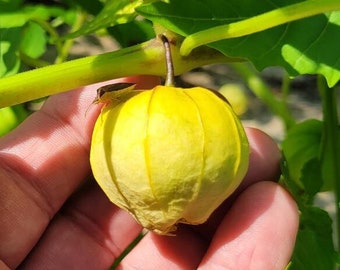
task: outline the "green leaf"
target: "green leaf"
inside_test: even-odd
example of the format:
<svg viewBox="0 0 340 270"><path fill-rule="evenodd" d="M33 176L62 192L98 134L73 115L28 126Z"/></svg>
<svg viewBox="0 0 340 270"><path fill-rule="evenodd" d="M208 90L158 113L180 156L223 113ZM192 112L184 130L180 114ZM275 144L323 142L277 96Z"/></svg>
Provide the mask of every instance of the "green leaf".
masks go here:
<svg viewBox="0 0 340 270"><path fill-rule="evenodd" d="M238 11L242 12L242 11L249 1L242 1L242 2L233 0L229 1L219 0L188 0L184 1L178 0L172 0L167 3L163 2L157 2L141 6L136 9L138 13L147 18L162 25L167 28L181 35L186 36L190 34L216 26L230 23L246 18L243 16L239 16ZM255 2L260 6L263 1Z"/></svg>
<svg viewBox="0 0 340 270"><path fill-rule="evenodd" d="M323 183L322 179L321 166L319 159L316 157L307 161L304 165L301 171L301 176L300 180L302 183L304 187L304 189L309 198L308 199L308 203L313 203L314 196L320 191Z"/></svg>
<svg viewBox="0 0 340 270"><path fill-rule="evenodd" d="M332 237L332 221L326 211L313 207L306 207L301 210L300 226L291 263L289 267L290 270L306 270L304 269L313 270L333 270L335 265L335 252Z"/></svg>
<svg viewBox="0 0 340 270"><path fill-rule="evenodd" d="M336 254L336 260L337 266L340 266L340 254L338 251Z"/></svg>
<svg viewBox="0 0 340 270"><path fill-rule="evenodd" d="M72 2L76 3L78 5L82 8L87 12L90 14L95 15L96 15L102 10L103 6L104 5L100 2L102 1L96 0L87 1L81 0L73 0Z"/></svg>
<svg viewBox="0 0 340 270"><path fill-rule="evenodd" d="M284 153L282 154L281 165L280 163L282 177L281 177L280 181L285 188L289 191L294 198L298 205L303 204L304 204L306 200L303 196L304 191L303 191L302 187L299 182L299 184L297 184L296 180L293 180L290 175L289 169L286 158L285 159Z"/></svg>
<svg viewBox="0 0 340 270"><path fill-rule="evenodd" d="M32 22L29 22L24 28L23 30L21 42L20 47L21 45L21 50L22 52L30 57L34 58L38 58L39 57L45 52L46 48L47 38L44 30L41 26L36 23Z"/></svg>
<svg viewBox="0 0 340 270"><path fill-rule="evenodd" d="M4 29L7 28L11 28L20 27L22 26L28 21L29 17L25 14L21 12L13 12L15 13L10 13L0 14L0 28Z"/></svg>
<svg viewBox="0 0 340 270"><path fill-rule="evenodd" d="M0 11L0 28L9 28L20 27L27 23L28 21L33 20L47 20L52 17L64 17L68 12L61 8L57 7L51 7L40 5L33 6L26 6L22 9L11 12L6 12Z"/></svg>
<svg viewBox="0 0 340 270"><path fill-rule="evenodd" d="M1 121L0 130L0 137L4 135L17 126L18 122L15 114L11 107L3 107L5 108L0 108L0 117Z"/></svg>
<svg viewBox="0 0 340 270"><path fill-rule="evenodd" d="M135 8L145 3L151 2L153 1L133 0L119 0L121 1L113 0L107 0L105 5L101 12L91 21L83 26L82 28L75 32L69 34L63 37L67 39L70 38L74 38L82 35L86 35L94 32L100 29L114 26L114 25L126 23L134 19L137 15Z"/></svg>
<svg viewBox="0 0 340 270"><path fill-rule="evenodd" d="M20 61L18 56L17 51L19 47L21 36L21 28L17 28L1 29L0 27L0 37L1 35L0 44L0 77L3 77L15 74L17 73L20 67Z"/></svg>
<svg viewBox="0 0 340 270"><path fill-rule="evenodd" d="M129 47L148 40L155 36L154 30L152 24L148 21L144 20L142 21L132 21L128 23L124 24L120 24L113 27L107 29L110 35L112 35L119 44L123 47Z"/></svg>
<svg viewBox="0 0 340 270"><path fill-rule="evenodd" d="M246 36L219 41L209 45L229 56L246 58L253 62L256 67L261 70L269 66L282 66L293 76L301 74L321 74L325 76L329 85L333 86L340 78L340 53L337 44L334 40L340 39L340 10L319 15L296 21ZM140 7L136 10L146 18L158 23L171 30L184 36L217 26L243 20L278 8L283 6L283 0L262 1L246 0L245 1L233 0L226 1L222 0L173 0L168 3L158 2ZM289 5L305 1L299 0L289 1ZM249 28L255 27L249 24Z"/></svg>
<svg viewBox="0 0 340 270"><path fill-rule="evenodd" d="M301 172L306 163L311 160L319 157L322 129L322 122L318 120L311 119L296 125L289 130L282 144L282 150L286 160L289 172L290 178L293 181L301 187L304 185L301 182Z"/></svg>
<svg viewBox="0 0 340 270"><path fill-rule="evenodd" d="M0 0L0 11L3 12L13 11L19 8L23 1L24 0Z"/></svg>
<svg viewBox="0 0 340 270"><path fill-rule="evenodd" d="M1 121L0 130L0 137L6 134L13 129L20 123L28 116L28 112L27 111L21 103L20 105L16 105L11 107L8 107L0 108L0 117Z"/></svg>

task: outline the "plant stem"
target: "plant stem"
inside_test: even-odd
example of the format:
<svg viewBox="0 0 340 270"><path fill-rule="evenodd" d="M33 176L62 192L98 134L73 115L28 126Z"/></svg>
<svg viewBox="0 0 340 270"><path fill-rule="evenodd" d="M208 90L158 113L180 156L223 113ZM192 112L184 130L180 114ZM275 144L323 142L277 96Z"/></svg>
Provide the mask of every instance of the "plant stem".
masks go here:
<svg viewBox="0 0 340 270"><path fill-rule="evenodd" d="M58 33L50 24L50 23L42 19L38 18L31 18L31 21L36 23L39 25L50 35L52 42L54 42L57 50L59 55L60 54L61 54L62 49L62 45L59 34Z"/></svg>
<svg viewBox="0 0 340 270"><path fill-rule="evenodd" d="M287 71L284 70L283 73L281 89L282 95L282 101L287 102L287 100L290 90L290 84L291 80L287 72Z"/></svg>
<svg viewBox="0 0 340 270"><path fill-rule="evenodd" d="M280 8L240 21L225 25L215 27L195 33L186 37L183 42L180 51L181 55L189 55L193 49L199 46L208 44L220 40L239 37L255 33L290 22L323 13L340 9L340 1L336 0L310 0L290 5Z"/></svg>
<svg viewBox="0 0 340 270"><path fill-rule="evenodd" d="M16 104L73 89L82 86L111 79L135 75L151 75L164 76L166 72L163 43L157 38L149 41L124 49L99 55L86 57L21 73L0 79L0 107L10 106ZM215 50L204 47L187 57L184 57L179 54L179 46L173 46L172 51L172 57L175 68L175 74L180 74L199 66L221 62L241 61L243 59L235 58L229 58Z"/></svg>
<svg viewBox="0 0 340 270"><path fill-rule="evenodd" d="M141 241L147 232L144 232L144 231L140 233L129 245L116 259L110 269L110 270L114 270L118 267L120 263L129 252Z"/></svg>
<svg viewBox="0 0 340 270"><path fill-rule="evenodd" d="M46 61L39 59L33 58L21 52L19 52L20 60L27 65L31 67L38 68L44 67L50 65L50 63Z"/></svg>
<svg viewBox="0 0 340 270"><path fill-rule="evenodd" d="M321 161L323 181L327 178L333 183L335 194L335 200L337 232L337 237L338 251L340 247L340 165L340 139L339 122L337 112L337 105L336 88L328 88L325 80L323 76L318 76L318 87L322 98L323 116L324 123L321 146L322 147L320 159Z"/></svg>
<svg viewBox="0 0 340 270"><path fill-rule="evenodd" d="M172 60L170 43L165 35L160 35L160 37L163 43L165 52L166 70L166 76L165 85L168 86L174 86L174 69Z"/></svg>
<svg viewBox="0 0 340 270"><path fill-rule="evenodd" d="M272 92L253 67L248 63L232 63L231 66L241 75L248 85L249 87L260 100L264 102L269 109L276 115L280 117L284 123L286 130L287 130L296 123L288 109L286 105L286 102L279 100L274 96Z"/></svg>
<svg viewBox="0 0 340 270"><path fill-rule="evenodd" d="M74 39L70 39L64 40L62 39L60 42L62 43L62 47L61 45L59 52L58 50L58 55L55 61L55 64L58 64L63 62L66 61L67 57L68 57L69 51L72 46L74 42ZM77 17L75 21L70 30L70 33L77 31L83 24L85 20L85 14L81 11L80 10L77 14Z"/></svg>

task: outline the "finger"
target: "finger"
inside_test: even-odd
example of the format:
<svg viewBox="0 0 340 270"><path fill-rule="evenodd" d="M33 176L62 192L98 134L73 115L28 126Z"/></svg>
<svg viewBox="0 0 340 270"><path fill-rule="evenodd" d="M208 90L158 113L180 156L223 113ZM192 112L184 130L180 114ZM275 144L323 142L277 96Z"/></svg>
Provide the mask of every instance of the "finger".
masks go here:
<svg viewBox="0 0 340 270"><path fill-rule="evenodd" d="M97 84L51 97L47 101L42 109L30 117L14 131L0 140L0 211L1 221L0 242L5 244L0 246L0 256L9 266L14 268L26 255L38 239L55 213L65 201L68 196L73 192L90 172L89 159L89 153L90 139L94 123L100 109L95 107L86 114L86 111L96 95L96 89L101 84ZM152 87L157 81L152 77L144 78L136 77L132 81L139 83L140 88Z"/></svg>
<svg viewBox="0 0 340 270"><path fill-rule="evenodd" d="M280 174L280 169L281 153L275 141L268 135L262 131L258 129L254 128L246 128L247 135L250 146L250 158L248 171L243 182L241 184L236 193L240 193L246 188L250 185L256 182L263 181L278 181Z"/></svg>
<svg viewBox="0 0 340 270"><path fill-rule="evenodd" d="M298 210L296 205L292 198L282 187L277 184L268 181L254 184L244 191L238 198L220 225L202 262L200 269L210 269L214 268L227 269L284 269L289 262L294 246L298 225Z"/></svg>
<svg viewBox="0 0 340 270"><path fill-rule="evenodd" d="M118 269L177 269L181 270L190 269L197 269L198 266L207 248L207 243L189 228L187 227L181 227L176 231L174 236L163 236L150 232L143 238L140 242L124 259L121 263Z"/></svg>
<svg viewBox="0 0 340 270"><path fill-rule="evenodd" d="M141 231L141 226L137 224L129 213L120 209L111 203L96 183L92 180L75 194L58 213L53 220L38 243L20 267L22 269L75 269L109 269L113 262Z"/></svg>
<svg viewBox="0 0 340 270"><path fill-rule="evenodd" d="M192 228L208 241L210 241L214 234L216 229L239 194L252 184L261 181L277 181L280 174L280 164L281 154L277 145L268 135L260 130L253 128L246 128L247 137L249 141L250 151L249 165L247 173L242 183L232 195L215 210L208 220L208 221L201 225Z"/></svg>
<svg viewBox="0 0 340 270"><path fill-rule="evenodd" d="M176 235L172 237L159 236L155 234L151 233L144 237L135 249L134 248L122 262L123 267L140 269L139 268L172 268L176 269L176 264L179 269L196 269L216 229L229 208L225 204L220 207L209 221L203 225L195 226L179 225L179 230L175 232ZM248 129L247 133L251 148L250 165L245 181L248 182L241 188L243 189L255 181L273 179L277 179L279 172L279 165L280 153L277 146L269 136L259 130L253 129ZM153 254L153 256L148 255L146 254Z"/></svg>

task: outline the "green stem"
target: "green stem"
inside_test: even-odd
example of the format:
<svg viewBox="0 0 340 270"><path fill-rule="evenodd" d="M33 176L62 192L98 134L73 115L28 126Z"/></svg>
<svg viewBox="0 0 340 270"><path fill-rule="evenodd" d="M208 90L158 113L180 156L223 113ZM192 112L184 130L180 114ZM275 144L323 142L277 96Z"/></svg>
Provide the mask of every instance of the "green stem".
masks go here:
<svg viewBox="0 0 340 270"><path fill-rule="evenodd" d="M142 240L146 233L145 232L141 232L129 245L116 259L113 264L110 268L110 270L114 270L117 269L117 268L121 262L132 249Z"/></svg>
<svg viewBox="0 0 340 270"><path fill-rule="evenodd" d="M282 101L287 102L287 100L290 90L290 85L291 79L288 73L284 69L284 73L282 79L281 91L282 93Z"/></svg>
<svg viewBox="0 0 340 270"><path fill-rule="evenodd" d="M232 63L231 65L244 79L249 87L258 98L263 101L266 105L273 113L281 118L284 123L287 130L296 123L288 109L285 102L277 99L273 94L271 90L267 85L260 77L257 71L248 63Z"/></svg>
<svg viewBox="0 0 340 270"><path fill-rule="evenodd" d="M189 55L193 49L199 46L208 44L220 40L239 37L263 31L264 30L290 22L323 13L340 9L340 1L336 0L308 0L306 1L276 9L244 20L225 25L215 27L195 33L186 37L183 42L180 51L182 55Z"/></svg>
<svg viewBox="0 0 340 270"><path fill-rule="evenodd" d="M20 60L27 65L31 67L38 68L44 67L50 65L50 63L46 61L39 59L33 58L21 52L19 52Z"/></svg>
<svg viewBox="0 0 340 270"><path fill-rule="evenodd" d="M54 42L59 56L60 53L61 55L62 47L62 43L60 39L60 37L56 30L46 21L39 18L31 18L31 22L32 21L40 25L50 36L52 40L52 42Z"/></svg>
<svg viewBox="0 0 340 270"><path fill-rule="evenodd" d="M62 44L59 50L58 56L57 57L55 61L55 64L58 64L63 62L66 61L67 58L70 50L74 42L74 39L69 39L65 40L62 40L61 42ZM77 31L83 24L85 20L85 15L83 12L79 11L77 14L77 18L76 19L70 30L70 33Z"/></svg>
<svg viewBox="0 0 340 270"><path fill-rule="evenodd" d="M328 88L325 80L322 76L318 76L318 86L322 99L323 114L324 126L323 128L321 158L320 156L321 161L323 181L324 180L330 181L333 184L335 192L336 220L337 225L338 250L340 246L340 165L340 140L339 121L337 113L337 103L336 88Z"/></svg>
<svg viewBox="0 0 340 270"><path fill-rule="evenodd" d="M21 73L0 79L0 108L5 107L50 95L73 89L82 86L111 79L135 75L151 75L164 76L166 72L163 43L157 38L144 43L120 50L99 55L86 57ZM172 51L172 57L175 68L175 75L183 73L192 69L203 65L221 62L241 61L241 59L229 58L220 53L215 50L207 48L202 48L188 57L184 57L180 55L178 46L173 46Z"/></svg>

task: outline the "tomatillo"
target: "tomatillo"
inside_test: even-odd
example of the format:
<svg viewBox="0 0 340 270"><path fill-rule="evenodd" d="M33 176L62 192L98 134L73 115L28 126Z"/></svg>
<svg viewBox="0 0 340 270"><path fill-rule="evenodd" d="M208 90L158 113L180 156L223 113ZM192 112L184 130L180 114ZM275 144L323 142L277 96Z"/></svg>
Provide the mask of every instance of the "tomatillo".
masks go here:
<svg viewBox="0 0 340 270"><path fill-rule="evenodd" d="M213 91L200 87L186 89L172 86L157 86L151 90L138 91L129 88L128 94L123 95L105 106L97 120L93 131L90 160L95 179L111 201L118 206L129 211L132 215L143 227L161 234L169 234L176 229L176 223L200 224L206 221L211 214L239 185L246 173L248 167L249 155L248 141L241 123L226 100Z"/></svg>

